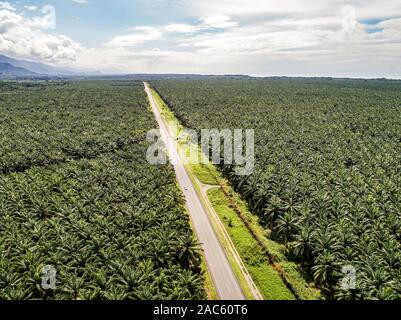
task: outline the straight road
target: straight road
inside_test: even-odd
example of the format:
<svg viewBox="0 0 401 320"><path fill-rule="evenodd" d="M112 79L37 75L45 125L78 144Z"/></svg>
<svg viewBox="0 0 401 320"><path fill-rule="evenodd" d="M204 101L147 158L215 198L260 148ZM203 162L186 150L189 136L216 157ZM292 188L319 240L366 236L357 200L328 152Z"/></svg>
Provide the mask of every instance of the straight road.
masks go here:
<svg viewBox="0 0 401 320"><path fill-rule="evenodd" d="M148 84L144 83L146 92L149 98L150 104L160 128L161 136L174 166L178 182L185 196L187 207L198 238L202 245L207 265L219 298L222 300L245 300L245 297L222 246L219 241L211 223L208 214L201 201L178 153L176 143L170 135L167 127L162 118Z"/></svg>

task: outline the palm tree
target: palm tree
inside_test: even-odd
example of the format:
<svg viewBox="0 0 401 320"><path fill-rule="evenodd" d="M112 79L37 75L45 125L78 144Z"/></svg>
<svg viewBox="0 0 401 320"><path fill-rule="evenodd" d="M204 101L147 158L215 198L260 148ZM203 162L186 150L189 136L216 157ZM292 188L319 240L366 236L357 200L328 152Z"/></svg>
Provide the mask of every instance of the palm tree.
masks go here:
<svg viewBox="0 0 401 320"><path fill-rule="evenodd" d="M263 181L259 187L256 194L256 199L254 207L255 211L260 212L262 212L265 207L272 192L271 186L269 185L269 181L265 180L261 180Z"/></svg>
<svg viewBox="0 0 401 320"><path fill-rule="evenodd" d="M126 300L128 295L126 291L125 291L123 287L116 285L112 285L108 290L104 292L104 298L108 300Z"/></svg>
<svg viewBox="0 0 401 320"><path fill-rule="evenodd" d="M264 218L267 222L270 228L273 229L276 221L278 217L282 215L285 209L283 202L278 196L274 195L271 199L270 202L264 210Z"/></svg>
<svg viewBox="0 0 401 320"><path fill-rule="evenodd" d="M313 254L328 253L332 253L337 251L341 251L341 245L339 241L334 232L335 228L334 224L328 224L324 227L322 222L321 229L317 231L314 235L312 244L313 248Z"/></svg>
<svg viewBox="0 0 401 320"><path fill-rule="evenodd" d="M307 226L301 226L299 231L294 237L294 242L291 243L290 247L290 251L299 259L300 259L302 263L310 263L312 258L312 250L311 241L312 243L313 230L310 226L306 225Z"/></svg>
<svg viewBox="0 0 401 320"><path fill-rule="evenodd" d="M332 285L335 281L335 273L339 268L338 261L337 257L333 254L328 252L324 252L318 256L315 260L314 265L311 269L312 270L315 283L321 288L328 293L332 293L333 288Z"/></svg>
<svg viewBox="0 0 401 320"><path fill-rule="evenodd" d="M186 235L180 238L177 248L178 260L179 262L185 269L195 271L193 272L199 273L200 271L199 265L200 259L200 254L201 250L200 243L194 238L192 234L188 233Z"/></svg>
<svg viewBox="0 0 401 320"><path fill-rule="evenodd" d="M275 228L272 230L275 232L283 239L284 243L287 247L288 242L292 239L297 232L299 228L299 221L295 213L290 211L286 211L283 216L278 217Z"/></svg>
<svg viewBox="0 0 401 320"><path fill-rule="evenodd" d="M382 256L384 261L386 265L390 271L395 270L401 268L401 259L400 244L394 239L389 238L389 240L382 243L381 250Z"/></svg>

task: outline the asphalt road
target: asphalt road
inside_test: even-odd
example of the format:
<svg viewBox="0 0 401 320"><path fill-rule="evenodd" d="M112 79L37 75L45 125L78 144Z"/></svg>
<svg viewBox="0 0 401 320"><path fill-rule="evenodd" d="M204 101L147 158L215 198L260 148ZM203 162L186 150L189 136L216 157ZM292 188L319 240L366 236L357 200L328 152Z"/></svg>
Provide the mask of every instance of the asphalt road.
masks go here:
<svg viewBox="0 0 401 320"><path fill-rule="evenodd" d="M147 83L143 83L156 119L160 128L162 138L167 148L169 156L173 163L177 178L178 183L184 194L188 210L199 241L201 242L209 272L211 276L220 300L245 300L244 295L227 257L209 219L208 213L204 207L186 170L179 156L174 139L170 136L169 131L161 116Z"/></svg>

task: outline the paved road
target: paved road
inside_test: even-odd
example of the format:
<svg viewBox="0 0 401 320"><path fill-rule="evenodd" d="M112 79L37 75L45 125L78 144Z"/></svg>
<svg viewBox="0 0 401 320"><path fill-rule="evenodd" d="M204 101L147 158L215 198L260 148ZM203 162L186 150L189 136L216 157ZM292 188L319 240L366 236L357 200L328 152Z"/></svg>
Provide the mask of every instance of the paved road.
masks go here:
<svg viewBox="0 0 401 320"><path fill-rule="evenodd" d="M160 128L162 138L167 148L169 155L172 160L176 174L178 182L185 196L187 207L198 238L202 245L208 269L214 283L219 299L224 300L245 300L243 292L233 271L226 255L215 233L206 211L179 156L174 139L170 135L168 129L161 116L147 83L144 83L146 92L148 95L151 106Z"/></svg>

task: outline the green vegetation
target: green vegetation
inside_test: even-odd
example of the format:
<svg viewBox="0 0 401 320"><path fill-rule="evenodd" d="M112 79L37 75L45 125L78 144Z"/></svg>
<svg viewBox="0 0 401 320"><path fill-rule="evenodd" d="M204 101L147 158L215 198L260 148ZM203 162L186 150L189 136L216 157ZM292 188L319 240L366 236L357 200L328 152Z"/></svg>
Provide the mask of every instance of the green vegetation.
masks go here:
<svg viewBox="0 0 401 320"><path fill-rule="evenodd" d="M252 236L244 226L240 218L233 209L228 206L225 195L221 189L217 188L213 188L208 191L208 196L217 213L218 213L243 260L245 265L263 296L267 300L293 300L295 298L285 285L278 273L269 262L265 254Z"/></svg>
<svg viewBox="0 0 401 320"><path fill-rule="evenodd" d="M154 89L151 89L152 93L160 112L172 135L179 142L177 145L178 149L182 156L187 157L187 160L190 160L190 153L195 154L198 156L202 156L197 145L189 142L182 126ZM208 202L203 201L201 186L198 181L205 184L207 183L214 184L218 184L218 172L215 166L210 163L205 164L187 164L186 169L193 184L204 206L208 208ZM225 249L228 259L238 280L246 299L252 300L254 297L251 291L243 273L240 267L236 261L221 230L212 217L211 221L214 225L216 232L221 244ZM205 272L205 285L206 289L205 289L209 299L213 300L217 300L217 294L213 285L209 274ZM205 271L208 271L205 262L202 266Z"/></svg>
<svg viewBox="0 0 401 320"><path fill-rule="evenodd" d="M236 233L228 232L231 238L242 259L246 261L247 268L262 294L264 293L265 299L280 299L284 296L290 296L302 300L314 300L321 299L320 292L307 283L301 274L302 272L295 263L288 261L285 256L285 247L266 237L266 231L260 226L259 219L249 211L248 206L230 186L210 162L206 165L192 165L192 172L201 183L211 186L219 186L208 191L208 198L219 217L224 223L227 230L233 228L233 220L232 215L235 215L236 225ZM266 268L270 270L262 276L263 272L257 272L259 268L254 268L251 260L251 266L247 265L249 258L248 246L250 241L263 257L259 257L260 269ZM272 286L266 285L270 281L284 282L287 287L284 295L282 291L282 286L278 286L279 290L271 290ZM262 263L272 265L276 272L272 274L271 267L262 265ZM237 234L242 234L243 236L236 237Z"/></svg>
<svg viewBox="0 0 401 320"><path fill-rule="evenodd" d="M205 128L255 128L257 164L254 173L247 177L236 176L232 165L225 164L219 168L247 203L251 211L258 215L260 225L266 229L266 238L281 242L285 249L284 254L278 250L275 255L280 261L284 256L300 264L328 298L341 299L400 299L401 275L399 271L401 266L401 165L401 119L400 115L401 83L395 81L315 80L300 80L204 81L157 81L153 83L182 124L198 131ZM356 290L342 290L341 280L345 275L341 269L348 265L355 266L357 274ZM290 273L293 265L283 263L283 267Z"/></svg>
<svg viewBox="0 0 401 320"><path fill-rule="evenodd" d="M281 276L283 280L298 299L303 300L316 300L322 298L320 292L305 280L302 275L302 271L297 264L288 260L285 255L285 246L267 238L268 230L261 227L260 218L251 213L248 206L231 187L224 183L222 187L225 193L226 200L234 209L243 222L243 227L248 229L263 251L268 258L270 262Z"/></svg>
<svg viewBox="0 0 401 320"><path fill-rule="evenodd" d="M225 231L220 227L218 223L211 214L214 209L211 204L209 199L205 199L202 195L202 186L201 186L197 176L192 172L192 165L187 165L186 168L189 174L189 176L194 186L196 191L200 197L202 203L205 208L209 208L210 220L213 225L214 229L221 244L225 250L227 257L236 276L244 295L246 300L252 300L255 298L253 294L241 267L238 263L234 254L230 248L230 245L227 240L223 233ZM202 173L206 179L213 179L210 177L206 177L206 172L202 170Z"/></svg>
<svg viewBox="0 0 401 320"><path fill-rule="evenodd" d="M156 123L148 109L142 83L130 82L51 82L47 83L0 83L0 127L2 132L0 152L0 299L201 299L205 297L199 246L193 236L181 193L177 188L174 172L171 166L154 167L146 162L145 154L149 143L145 141L146 132L156 127ZM43 268L48 264L57 269L56 290L42 289Z"/></svg>
<svg viewBox="0 0 401 320"><path fill-rule="evenodd" d="M207 185L218 185L217 173L211 175L211 171L217 171L215 167L211 164L203 164L199 163L201 164L197 164L191 165L191 167L193 172L201 183Z"/></svg>
<svg viewBox="0 0 401 320"><path fill-rule="evenodd" d="M296 265L287 261L281 252L283 247L273 241L265 239L265 234L258 224L258 219L250 213L247 206L232 189L216 168L207 158L204 163L187 165L187 169L198 193L202 194L200 183L209 186L219 186L219 191L215 194L207 194L208 200L221 220L227 219L227 212L235 216L236 221L235 232L230 232L231 220L224 226L242 260L244 260L248 271L266 299L292 299L296 298L306 300L320 299L320 295L318 291L310 286L301 276ZM177 134L182 142L178 146L185 151L192 149L193 154L198 154L198 158L202 156L200 149L196 144L189 143L183 134L184 129L172 112L160 97L154 89L153 95L165 120L171 126L177 127ZM240 268L232 255L224 236L218 232L220 240L226 248L226 252L246 296L252 300L253 295ZM249 248L250 243L260 254L255 261L249 255ZM203 204L208 208L208 203ZM214 227L219 231L219 226ZM235 211L233 205L237 206Z"/></svg>

